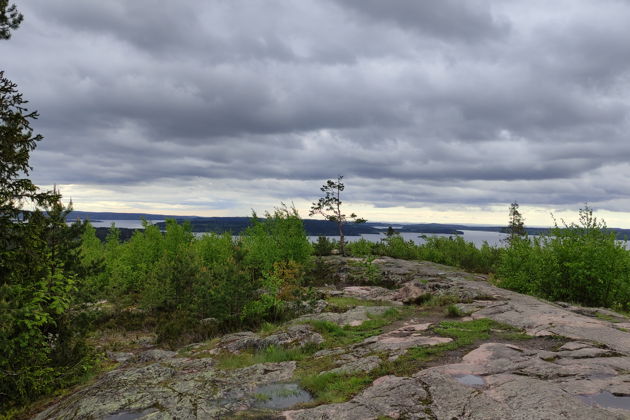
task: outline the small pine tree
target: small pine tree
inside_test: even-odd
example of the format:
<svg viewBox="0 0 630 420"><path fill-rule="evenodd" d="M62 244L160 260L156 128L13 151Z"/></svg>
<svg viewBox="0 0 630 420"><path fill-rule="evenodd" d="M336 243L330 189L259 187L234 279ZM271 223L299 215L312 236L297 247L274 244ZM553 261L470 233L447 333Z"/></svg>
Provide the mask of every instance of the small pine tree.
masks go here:
<svg viewBox="0 0 630 420"><path fill-rule="evenodd" d="M509 223L506 229L506 233L509 235L508 240L511 244L517 237L520 238L527 236L526 230L524 226L524 219L522 215L519 211L519 206L517 202L513 202L510 206L509 213Z"/></svg>
<svg viewBox="0 0 630 420"><path fill-rule="evenodd" d="M353 213L347 216L342 212L341 207L342 203L341 199L341 193L345 187L342 182L343 176L338 176L337 181L329 180L319 189L325 194L318 201L312 204L309 214L311 216L317 214L321 215L327 220L337 222L340 239L339 242L339 250L341 255L345 255L344 244L345 246L345 239L343 227L349 220L355 223L365 223L366 220L359 217Z"/></svg>

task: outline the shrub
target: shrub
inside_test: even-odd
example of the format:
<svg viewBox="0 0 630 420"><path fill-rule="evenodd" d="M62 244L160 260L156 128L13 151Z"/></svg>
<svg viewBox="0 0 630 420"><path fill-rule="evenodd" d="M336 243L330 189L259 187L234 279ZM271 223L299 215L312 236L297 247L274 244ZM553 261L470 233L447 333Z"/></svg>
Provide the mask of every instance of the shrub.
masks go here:
<svg viewBox="0 0 630 420"><path fill-rule="evenodd" d="M317 241L313 245L313 251L314 255L319 256L326 256L331 254L333 250L337 248L338 244L336 240L331 240L325 236L319 236Z"/></svg>
<svg viewBox="0 0 630 420"><path fill-rule="evenodd" d="M393 235L382 240L381 243L384 244L384 248L381 248L381 252L385 255L395 258L406 259L418 259L420 248L412 240L406 241L399 235Z"/></svg>
<svg viewBox="0 0 630 420"><path fill-rule="evenodd" d="M616 240L614 232L608 231L604 222L597 220L587 206L579 211L579 223L556 225L549 234L533 240L522 239L514 241L504 253L499 269L500 285L518 291L537 295L554 300L563 300L591 306L606 306L626 310L630 307L630 255L621 241Z"/></svg>
<svg viewBox="0 0 630 420"><path fill-rule="evenodd" d="M346 247L347 252L352 256L357 257L364 257L369 256L373 254L373 250L375 243L369 241L363 238L362 238L357 241L348 243Z"/></svg>
<svg viewBox="0 0 630 420"><path fill-rule="evenodd" d="M252 219L252 226L245 230L241 239L244 252L244 263L252 269L259 275L266 270L271 270L275 262L292 260L300 264L306 264L312 252L312 246L308 240L303 224L296 209L283 206L275 210L273 214L267 213L265 222L260 221L254 212Z"/></svg>

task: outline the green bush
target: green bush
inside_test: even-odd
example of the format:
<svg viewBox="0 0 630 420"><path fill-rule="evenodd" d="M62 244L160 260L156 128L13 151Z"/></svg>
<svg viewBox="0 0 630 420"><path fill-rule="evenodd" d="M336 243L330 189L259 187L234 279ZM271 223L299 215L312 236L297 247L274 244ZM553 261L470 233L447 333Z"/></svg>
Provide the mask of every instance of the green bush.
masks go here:
<svg viewBox="0 0 630 420"><path fill-rule="evenodd" d="M443 237L431 236L425 237L425 244L417 245L412 240L406 241L399 235L393 235L384 239L371 249L376 255L385 255L395 258L430 261L442 264L460 267L470 271L486 273L492 272L498 264L502 252L500 248L491 246L485 243L478 249L473 243L465 241L462 237Z"/></svg>
<svg viewBox="0 0 630 420"><path fill-rule="evenodd" d="M96 240L93 229L88 229L82 238L81 257L84 263L98 263L103 265L103 272L90 275L83 283L83 295L86 300L109 299L120 307L141 305L148 317L167 320L157 326L158 340L171 345L178 344L174 333L179 330L183 337L199 338L209 333L207 328L200 328L200 320L211 318L215 333L277 319L283 315L287 306L285 302L298 298L305 267L311 258L312 248L296 210L284 206L262 220L254 218L252 226L245 231L241 238L235 239L229 234L210 234L197 238L191 233L189 225L167 220L165 233L155 226L144 224L144 230L135 232L129 241L120 243L116 229L112 228L104 244Z"/></svg>
<svg viewBox="0 0 630 420"><path fill-rule="evenodd" d="M317 241L313 245L313 251L314 255L319 256L324 256L331 255L332 251L338 247L338 244L336 240L331 240L325 236L319 236Z"/></svg>
<svg viewBox="0 0 630 420"><path fill-rule="evenodd" d="M244 263L258 275L273 268L274 263L281 261L294 261L300 264L306 264L312 253L312 246L308 240L303 224L295 208L282 207L276 209L273 214L267 213L264 222L259 220L254 213L252 220L252 224L242 235L241 242L244 252Z"/></svg>
<svg viewBox="0 0 630 420"><path fill-rule="evenodd" d="M368 256L373 255L373 251L375 243L362 238L357 241L351 242L345 245L346 250L349 255L356 257L364 257Z"/></svg>
<svg viewBox="0 0 630 420"><path fill-rule="evenodd" d="M393 235L382 240L381 242L384 246L379 248L381 253L394 258L407 259L418 259L421 248L412 241L413 240L406 241L399 235Z"/></svg>
<svg viewBox="0 0 630 420"><path fill-rule="evenodd" d="M573 302L589 306L605 306L625 310L630 309L630 255L621 241L616 240L614 232L608 231L604 222L600 222L594 217L590 208L579 209L579 223L563 224L562 228L557 225L547 234L533 240L523 239L515 240L505 251L498 272L501 286L525 293L541 296L549 299Z"/></svg>

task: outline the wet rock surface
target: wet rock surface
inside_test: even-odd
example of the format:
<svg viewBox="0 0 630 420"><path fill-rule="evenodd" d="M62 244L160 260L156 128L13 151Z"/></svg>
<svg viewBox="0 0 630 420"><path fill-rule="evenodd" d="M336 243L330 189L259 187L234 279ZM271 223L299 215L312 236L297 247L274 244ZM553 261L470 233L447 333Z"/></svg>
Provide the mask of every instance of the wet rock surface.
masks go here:
<svg viewBox="0 0 630 420"><path fill-rule="evenodd" d="M231 412L250 408L256 403L255 390L262 385L288 381L292 378L296 362L268 363L232 370L221 370L214 368L212 359L198 359L174 358L139 367L131 367L124 369L117 369L106 374L94 384L77 392L37 415L34 419L95 419L110 418L171 419L222 418Z"/></svg>
<svg viewBox="0 0 630 420"><path fill-rule="evenodd" d="M346 403L326 405L304 410L286 411L282 413L285 418L291 420L326 419L374 419L380 416L388 416L393 418L422 419L431 419L430 415L423 411L421 401L425 400L428 396L421 381L415 378L407 378L392 376L386 376L377 379L370 387Z"/></svg>
<svg viewBox="0 0 630 420"><path fill-rule="evenodd" d="M139 353L110 353L110 358L121 362L118 368L103 375L93 383L63 398L34 417L38 419L212 419L250 413L248 418L323 419L375 419L379 418L434 419L630 419L630 319L605 309L581 308L566 304L555 304L494 287L483 278L436 264L381 258L372 261L378 266L384 287L366 285L355 265L340 257L330 257L327 261L340 284L336 290L327 289L323 294L384 303L380 306L355 306L344 312L327 312L322 303L318 313L306 314L267 336L250 332L231 333L207 345L206 358L193 358L165 350L153 349ZM308 344L321 345L325 339L307 323L314 320L327 321L349 328L406 303L413 304L432 296L448 296L457 298L459 310L472 320L487 318L519 328L536 337L567 337L556 342L551 338L539 338L527 341L486 341L470 347L455 357L441 359L406 376L383 375L345 402L316 405L296 383L297 362L261 363L238 369L219 369L217 359L222 355L253 351L271 346L295 348ZM425 348L450 342L450 338L436 335L432 329L441 320L415 314L367 337L339 347L322 349L311 356L311 362L330 361L322 373L358 375L376 371L384 361L393 360L415 347ZM280 397L266 405L267 397L275 393ZM295 402L310 405L295 408Z"/></svg>

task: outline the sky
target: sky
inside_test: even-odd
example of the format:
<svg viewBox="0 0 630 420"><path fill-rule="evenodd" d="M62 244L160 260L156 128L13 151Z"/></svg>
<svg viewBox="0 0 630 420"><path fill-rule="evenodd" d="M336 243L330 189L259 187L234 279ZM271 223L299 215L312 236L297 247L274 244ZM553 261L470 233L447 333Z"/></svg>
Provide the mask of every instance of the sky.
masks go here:
<svg viewBox="0 0 630 420"><path fill-rule="evenodd" d="M519 202L527 226L551 225L551 213L572 222L586 202L612 227L630 227L630 0L426 0L229 0L160 2L144 0L23 0L16 3L26 20L9 41L0 41L0 67L41 115L33 125L45 138L31 155L32 179L44 188L56 185L77 210L157 213L208 216L243 216L272 209L282 202L294 204L305 218L324 181L344 174L344 207L371 221L507 224L509 202Z"/></svg>

